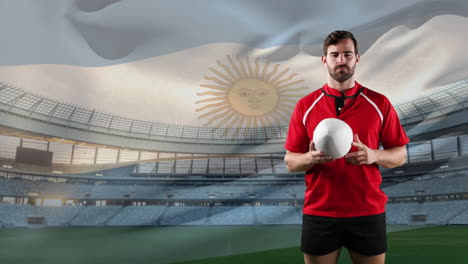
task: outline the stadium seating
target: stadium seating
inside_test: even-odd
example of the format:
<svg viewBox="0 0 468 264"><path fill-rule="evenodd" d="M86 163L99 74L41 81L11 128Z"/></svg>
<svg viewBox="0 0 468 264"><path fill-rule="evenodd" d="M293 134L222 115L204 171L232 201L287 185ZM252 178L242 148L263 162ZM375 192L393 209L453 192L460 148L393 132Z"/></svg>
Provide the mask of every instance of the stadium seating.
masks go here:
<svg viewBox="0 0 468 264"><path fill-rule="evenodd" d="M464 215L459 213L465 212L468 207L468 201L451 201L449 202L446 201L442 202L409 203L391 203L387 204L386 210L387 224L426 224L443 225L453 223L462 223ZM418 220L417 216L423 216L423 218ZM467 225L467 222L463 223Z"/></svg>
<svg viewBox="0 0 468 264"><path fill-rule="evenodd" d="M21 227L29 227L28 218L35 217L44 217L45 225L51 227L78 226L135 226L144 225L148 226L163 225L287 225L302 224L301 208L292 206L173 206L83 206L73 206L53 207L22 205L0 204L0 226L4 228ZM421 225L426 224L435 225L458 224L468 224L468 201L455 201L430 202L418 203L388 203L386 209L387 224Z"/></svg>
<svg viewBox="0 0 468 264"><path fill-rule="evenodd" d="M97 206L87 206L82 209L77 216L70 221L69 225L74 226L103 226L107 220L123 208L120 206L105 206L101 207Z"/></svg>
<svg viewBox="0 0 468 264"><path fill-rule="evenodd" d="M30 205L6 205L0 204L0 222L3 223L3 226L8 228L15 227L27 227L28 225L27 221L28 211L30 209Z"/></svg>
<svg viewBox="0 0 468 264"><path fill-rule="evenodd" d="M146 206L126 206L115 215L105 224L111 226L138 226L142 225L144 226L155 225L156 222L162 214L164 212L165 206L153 206L150 205Z"/></svg>
<svg viewBox="0 0 468 264"><path fill-rule="evenodd" d="M210 208L208 224L215 225L254 225L254 214L253 210L254 210L252 206L215 206Z"/></svg>
<svg viewBox="0 0 468 264"><path fill-rule="evenodd" d="M450 224L454 224L467 225L468 223L468 204L465 204L465 208L457 215L452 218L447 222Z"/></svg>
<svg viewBox="0 0 468 264"><path fill-rule="evenodd" d="M429 178L420 178L408 181L388 187L384 188L383 191L389 196L395 197L404 196L410 196L420 194L428 195L435 194L440 194L457 193L468 192L468 176L465 174L460 174L452 176L444 177L434 177L426 176Z"/></svg>
<svg viewBox="0 0 468 264"><path fill-rule="evenodd" d="M170 206L160 224L163 225L203 225L207 224L208 211L208 207L204 206Z"/></svg>
<svg viewBox="0 0 468 264"><path fill-rule="evenodd" d="M301 209L291 206L257 206L254 207L257 216L260 223L264 225L273 224L302 224L302 216Z"/></svg>

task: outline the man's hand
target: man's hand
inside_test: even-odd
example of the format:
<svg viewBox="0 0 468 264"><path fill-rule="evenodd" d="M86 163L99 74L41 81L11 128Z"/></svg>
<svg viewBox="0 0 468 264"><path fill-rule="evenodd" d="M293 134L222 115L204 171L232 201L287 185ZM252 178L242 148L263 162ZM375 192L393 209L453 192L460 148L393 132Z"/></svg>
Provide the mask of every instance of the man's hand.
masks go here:
<svg viewBox="0 0 468 264"><path fill-rule="evenodd" d="M315 165L321 163L333 161L334 159L331 157L323 155L322 153L316 150L312 140L309 145L309 151L305 153L298 153L287 151L284 159L287 165L288 171L293 172L303 172L307 171Z"/></svg>
<svg viewBox="0 0 468 264"><path fill-rule="evenodd" d="M372 164L376 162L378 159L377 154L378 156L378 150L371 149L361 142L357 134L355 134L354 137L354 142L352 142L352 146L355 146L359 150L355 152L351 152L345 155L346 161L349 163L356 165Z"/></svg>
<svg viewBox="0 0 468 264"><path fill-rule="evenodd" d="M307 155L309 159L309 164L314 165L326 162L330 162L334 160L332 157L323 155L322 153L316 150L315 145L313 141L311 141L309 145L309 151L307 154Z"/></svg>

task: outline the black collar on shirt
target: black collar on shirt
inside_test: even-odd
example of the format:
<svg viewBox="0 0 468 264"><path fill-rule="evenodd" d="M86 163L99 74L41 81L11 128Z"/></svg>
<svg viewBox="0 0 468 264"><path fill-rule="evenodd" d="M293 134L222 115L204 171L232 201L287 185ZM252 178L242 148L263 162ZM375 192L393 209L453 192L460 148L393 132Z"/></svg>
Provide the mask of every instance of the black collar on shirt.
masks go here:
<svg viewBox="0 0 468 264"><path fill-rule="evenodd" d="M355 97L357 97L362 91L364 87L362 87L354 94L346 97L344 92L340 92L342 96L338 96L327 93L322 87L321 89L322 93L335 99L335 107L337 116L339 116L340 112L342 109L345 103L345 99L349 99Z"/></svg>

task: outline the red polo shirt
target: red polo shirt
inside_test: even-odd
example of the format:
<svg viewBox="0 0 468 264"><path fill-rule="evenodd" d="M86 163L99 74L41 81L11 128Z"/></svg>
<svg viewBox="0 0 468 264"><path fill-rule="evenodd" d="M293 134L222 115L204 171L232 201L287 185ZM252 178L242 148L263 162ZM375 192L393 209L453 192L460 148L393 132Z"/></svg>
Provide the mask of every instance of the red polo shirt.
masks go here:
<svg viewBox="0 0 468 264"><path fill-rule="evenodd" d="M288 151L300 153L308 152L310 142L313 138L313 132L320 121L326 118L338 118L347 123L364 144L373 149L378 149L381 143L384 149L406 145L409 140L399 121L397 114L390 102L384 95L363 87L357 81L354 87L342 93L326 85L303 98L298 102L292 114L285 146ZM306 172L305 178L306 188L303 212L305 214L332 217L352 217L379 214L384 212L387 197L380 188L382 180L377 164L365 165L355 165L347 163L344 157L334 161L316 165ZM344 100L344 105L338 115L335 105L337 96ZM356 151L356 147L352 147L351 152Z"/></svg>

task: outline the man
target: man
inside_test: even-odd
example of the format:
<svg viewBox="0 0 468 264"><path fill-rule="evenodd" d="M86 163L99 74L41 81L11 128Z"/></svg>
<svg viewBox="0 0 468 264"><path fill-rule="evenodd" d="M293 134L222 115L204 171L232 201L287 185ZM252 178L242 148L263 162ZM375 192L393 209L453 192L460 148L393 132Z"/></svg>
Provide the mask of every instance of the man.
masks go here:
<svg viewBox="0 0 468 264"><path fill-rule="evenodd" d="M409 141L398 119L396 112L386 97L360 85L355 79L354 73L357 64L360 60L357 43L352 33L345 31L336 31L329 34L324 43L322 61L328 72L328 80L324 86L301 99L297 104L292 115L285 145L286 150L285 161L290 172L305 172L306 189L304 202L301 250L303 251L305 263L336 263L342 247L346 247L354 263L384 263L386 250L385 205L388 197L380 190L381 178L378 166L390 168L402 165L406 159L406 145ZM316 151L313 139L313 131L321 120L333 117L345 121L353 130L354 138L350 152L342 158L335 160ZM384 149L378 149L380 144Z"/></svg>

